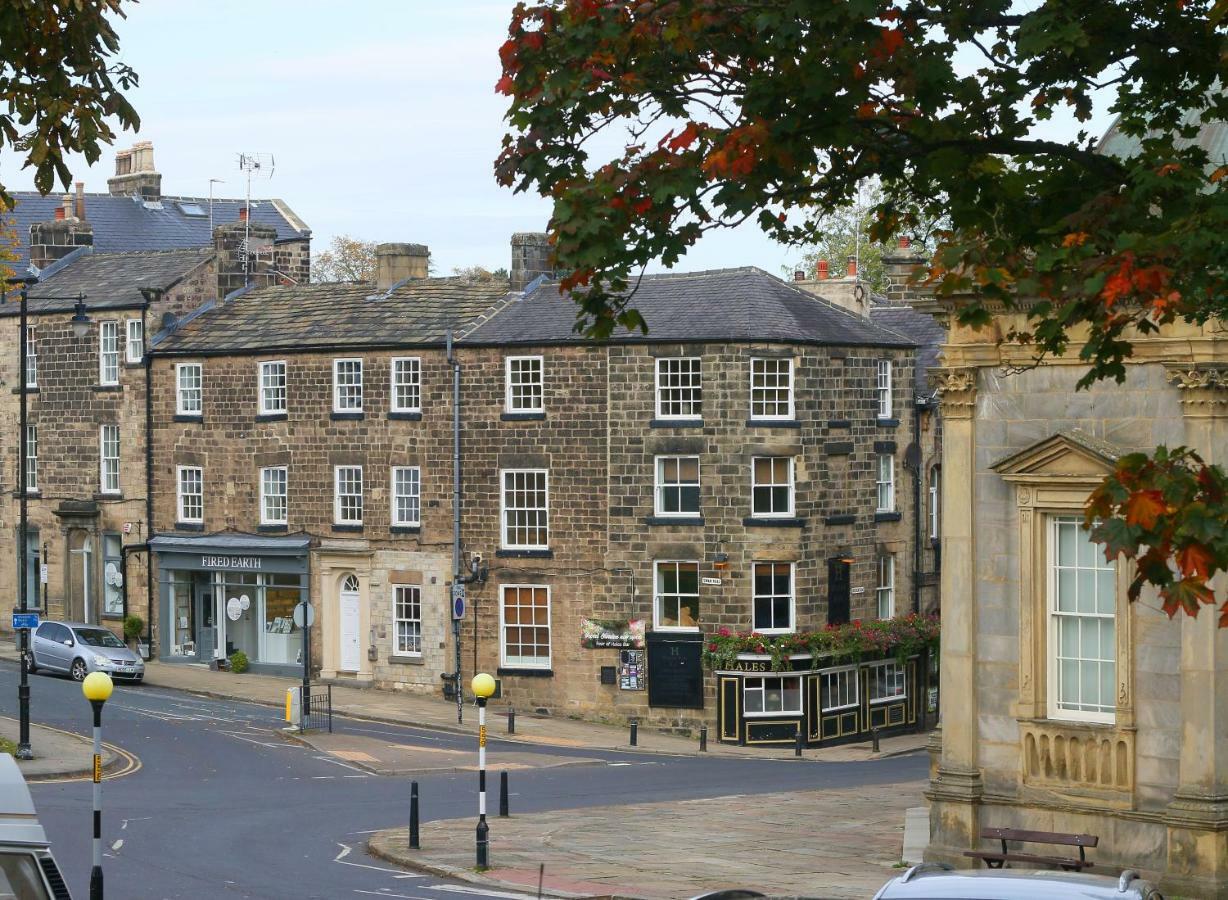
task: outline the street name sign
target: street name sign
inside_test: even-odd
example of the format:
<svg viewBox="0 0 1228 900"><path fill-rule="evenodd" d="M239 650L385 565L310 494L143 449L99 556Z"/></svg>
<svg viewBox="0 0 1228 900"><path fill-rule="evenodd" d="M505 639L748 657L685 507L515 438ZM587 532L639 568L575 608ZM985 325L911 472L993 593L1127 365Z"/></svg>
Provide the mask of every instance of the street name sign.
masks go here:
<svg viewBox="0 0 1228 900"><path fill-rule="evenodd" d="M12 618L12 630L29 629L37 629L40 623L38 613L24 613L14 612Z"/></svg>

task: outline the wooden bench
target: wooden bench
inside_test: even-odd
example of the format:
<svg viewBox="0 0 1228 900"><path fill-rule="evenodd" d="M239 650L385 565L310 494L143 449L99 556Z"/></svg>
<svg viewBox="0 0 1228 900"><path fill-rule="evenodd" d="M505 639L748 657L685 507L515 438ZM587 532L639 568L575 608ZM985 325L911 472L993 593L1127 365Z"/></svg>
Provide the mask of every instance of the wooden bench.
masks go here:
<svg viewBox="0 0 1228 900"><path fill-rule="evenodd" d="M1001 851L965 851L965 856L983 860L989 868L1002 868L1008 861L1052 866L1070 871L1077 871L1094 866L1092 862L1086 860L1085 848L1098 846L1098 836L1086 834L1076 834L1030 831L1002 828L983 828L979 836L985 840L996 840L1001 842ZM1019 843L1037 843L1079 847L1079 858L1036 855L1010 851L1007 845L1008 841Z"/></svg>

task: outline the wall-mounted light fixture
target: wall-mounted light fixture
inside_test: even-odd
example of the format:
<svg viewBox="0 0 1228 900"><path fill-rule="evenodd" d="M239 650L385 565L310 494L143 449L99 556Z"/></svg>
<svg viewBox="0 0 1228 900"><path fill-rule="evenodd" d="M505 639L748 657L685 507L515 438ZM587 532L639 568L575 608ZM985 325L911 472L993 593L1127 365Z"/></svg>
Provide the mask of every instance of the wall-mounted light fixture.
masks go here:
<svg viewBox="0 0 1228 900"><path fill-rule="evenodd" d="M723 553L714 554L713 561L713 567L717 570L727 570L729 567L729 558L727 554Z"/></svg>

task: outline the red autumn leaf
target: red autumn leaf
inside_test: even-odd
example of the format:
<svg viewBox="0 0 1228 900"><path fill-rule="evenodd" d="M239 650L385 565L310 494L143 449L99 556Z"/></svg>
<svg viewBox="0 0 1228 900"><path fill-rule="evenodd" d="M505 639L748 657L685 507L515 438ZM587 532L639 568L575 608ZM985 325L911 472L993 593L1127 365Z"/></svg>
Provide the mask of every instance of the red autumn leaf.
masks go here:
<svg viewBox="0 0 1228 900"><path fill-rule="evenodd" d="M1157 175L1162 177L1176 171L1179 171L1181 167L1179 163L1169 163L1160 167L1157 171Z"/></svg>
<svg viewBox="0 0 1228 900"><path fill-rule="evenodd" d="M1228 175L1228 166L1220 166L1210 175L1209 179L1213 184L1218 182Z"/></svg>
<svg viewBox="0 0 1228 900"><path fill-rule="evenodd" d="M874 116L877 110L877 105L872 102L864 102L857 109L856 114L858 118L869 118Z"/></svg>
<svg viewBox="0 0 1228 900"><path fill-rule="evenodd" d="M689 122L681 133L668 142L668 148L672 151L676 151L690 147L699 136L700 132L700 128L695 122Z"/></svg>
<svg viewBox="0 0 1228 900"><path fill-rule="evenodd" d="M1158 518L1166 509L1166 504L1161 493L1157 490L1145 490L1133 493L1126 502L1126 520L1128 525L1139 525L1145 529L1150 530L1154 527Z"/></svg>
<svg viewBox="0 0 1228 900"><path fill-rule="evenodd" d="M902 45L904 41L904 35L902 31L892 28L885 28L881 30L880 43L882 55L887 56L893 55Z"/></svg>
<svg viewBox="0 0 1228 900"><path fill-rule="evenodd" d="M1193 576L1205 580L1209 578L1214 566L1214 558L1210 551L1204 546L1200 544L1190 544L1179 551L1177 555L1177 564L1183 574L1188 577Z"/></svg>
<svg viewBox="0 0 1228 900"><path fill-rule="evenodd" d="M642 214L651 209L653 204L651 198L643 198L635 203L633 207L634 211L638 214Z"/></svg>
<svg viewBox="0 0 1228 900"><path fill-rule="evenodd" d="M513 92L514 81L510 75L503 75L495 85L495 92L510 96Z"/></svg>

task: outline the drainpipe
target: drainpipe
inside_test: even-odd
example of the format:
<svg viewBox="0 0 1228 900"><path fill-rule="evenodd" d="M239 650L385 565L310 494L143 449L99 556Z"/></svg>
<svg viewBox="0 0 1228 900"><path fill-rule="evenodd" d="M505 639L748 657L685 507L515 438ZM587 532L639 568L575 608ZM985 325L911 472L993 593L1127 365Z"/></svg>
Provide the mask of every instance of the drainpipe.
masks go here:
<svg viewBox="0 0 1228 900"><path fill-rule="evenodd" d="M142 323L144 343L145 393L145 480L147 540L152 540L154 532L153 456L152 439L153 435L152 390L152 335L148 326L148 315L151 305L165 293L159 288L141 290L146 303L142 311ZM147 608L145 642L150 658L154 656L152 637L152 626L154 599L154 583L152 559L152 551L148 551L147 542L147 592ZM127 583L125 577L125 598Z"/></svg>
<svg viewBox="0 0 1228 900"><path fill-rule="evenodd" d="M451 364L453 372L453 585L462 584L461 557L461 497L460 390L461 371L459 362L453 352L453 335L450 328L446 335L446 345L447 361ZM458 725L463 722L463 694L461 676L461 620L453 617L453 630L455 653L454 689L457 708ZM475 643L476 639L476 625L475 621Z"/></svg>
<svg viewBox="0 0 1228 900"><path fill-rule="evenodd" d="M916 396L913 411L913 444L917 449L917 463L914 470L914 501L913 508L914 542L914 569L912 583L912 611L919 614L921 606L921 579L924 569L922 542L923 529L922 498L923 494L922 485L924 474L924 458L921 448L921 427L920 420L922 412L929 408L928 402L923 398Z"/></svg>

